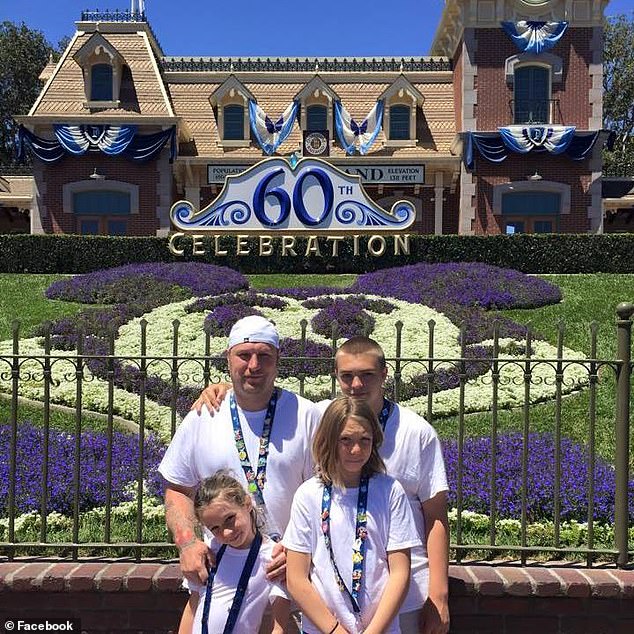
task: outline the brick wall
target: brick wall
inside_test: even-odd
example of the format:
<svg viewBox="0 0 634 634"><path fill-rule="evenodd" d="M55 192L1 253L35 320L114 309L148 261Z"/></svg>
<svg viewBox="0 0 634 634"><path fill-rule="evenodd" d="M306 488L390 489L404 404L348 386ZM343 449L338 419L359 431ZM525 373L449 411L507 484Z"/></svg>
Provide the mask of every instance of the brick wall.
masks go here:
<svg viewBox="0 0 634 634"><path fill-rule="evenodd" d="M42 198L42 204L46 206L47 215L41 220L45 233L77 233L77 219L74 214L63 212L63 186L69 183L88 179L94 169L106 176L106 180L127 182L139 186L139 214L127 216L129 235L156 235L159 223L156 213L159 202L159 175L155 161L139 163L120 157L109 157L99 152L79 157L67 156L54 167L46 170L46 184Z"/></svg>
<svg viewBox="0 0 634 634"><path fill-rule="evenodd" d="M450 566L451 634L630 634L634 631L634 572L605 569L527 567L521 568L490 565L473 566ZM27 618L80 618L84 632L99 632L149 634L166 634L175 630L186 596L180 588L180 576L177 564L11 562L0 564L0 625L10 619Z"/></svg>
<svg viewBox="0 0 634 634"><path fill-rule="evenodd" d="M474 224L474 233L479 234L497 234L501 232L499 222L502 216L493 214L493 189L495 185L518 181L524 181L537 171L544 181L552 181L566 183L571 185L570 214L560 216L559 231L565 233L587 233L590 228L590 224L586 211L591 202L591 194L587 192L591 177L586 161L574 161L564 155L560 156L533 154L523 155L509 154L501 169L500 164L492 163L476 154L476 164L474 172L477 176L477 197L476 206L477 212Z"/></svg>
<svg viewBox="0 0 634 634"><path fill-rule="evenodd" d="M509 102L514 98L513 87L505 82L505 60L519 52L509 37L500 29L477 29L475 32L477 40L477 51L475 55L478 95L477 111L478 115L478 131L495 130L499 126L513 123ZM563 82L553 83L551 99L559 100L560 111L555 116L555 124L574 125L583 130L588 129L588 122L591 115L591 107L589 101L589 91L591 87L589 68L591 60L590 43L592 36L592 28L571 28L550 52L562 58L563 68Z"/></svg>

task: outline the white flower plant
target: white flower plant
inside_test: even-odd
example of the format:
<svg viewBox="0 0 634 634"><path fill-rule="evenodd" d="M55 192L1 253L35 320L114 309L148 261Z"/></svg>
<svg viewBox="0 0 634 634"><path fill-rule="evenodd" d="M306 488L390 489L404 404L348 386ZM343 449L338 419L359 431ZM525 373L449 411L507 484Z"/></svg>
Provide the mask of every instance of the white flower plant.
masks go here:
<svg viewBox="0 0 634 634"><path fill-rule="evenodd" d="M402 321L401 358L425 359L428 353L431 319L435 322L433 341L435 359L460 360L459 328L442 314L426 306L389 298L395 310L388 314L375 313L367 309L376 322L371 336L381 344L388 358L396 356L396 321ZM207 312L186 312L193 299L162 306L122 326L115 344L115 355L134 358L141 355L141 318L147 321L147 349L149 357L171 357L173 348L173 321L179 320L178 357L203 357L205 350L204 322ZM516 352L525 348L526 342L518 339L500 339L500 375L498 383L498 407L515 407L523 405L525 397L523 357ZM531 345L532 373L529 400L533 403L555 398L557 349L545 341L533 340ZM320 310L303 308L301 301L285 297L285 309L257 308L276 324L282 337L301 338L301 319L310 321ZM74 406L76 401L75 365L63 357L74 357L74 352L54 351L57 360L52 364L52 381L50 396L53 402ZM464 392L464 407L467 412L481 412L491 409L493 389L492 371L467 381ZM85 368L81 407L98 412L108 412L108 382L93 376ZM21 396L41 400L45 394L41 361L22 360L18 390ZM586 386L588 374L581 361L582 354L564 347L562 392L568 393ZM170 408L145 399L145 424L167 442L170 435L172 416ZM138 423L140 418L140 396L115 387L113 403L114 414ZM436 417L458 413L460 405L460 388L435 392L432 397L432 408ZM178 368L179 379L183 382L202 380L202 366L198 361L181 361ZM306 396L316 398L331 387L331 377L326 374L310 378L305 385ZM45 354L40 339L30 338L19 341L19 355L26 357L40 357ZM418 396L402 403L423 415L427 412L428 396ZM407 363L402 370L402 383L426 370L421 363ZM226 346L226 337L210 337L210 355L221 356ZM170 379L169 363L149 363L148 372ZM12 381L8 367L0 371L0 391L12 392ZM12 355L12 341L0 342L0 358ZM331 345L330 340L309 329L308 338L316 342ZM211 381L226 380L226 376L219 368L211 367ZM280 386L297 390L297 379L278 380ZM435 365L435 370L456 366L446 361ZM483 341L476 345L491 345L492 341ZM383 299L366 294L367 299Z"/></svg>

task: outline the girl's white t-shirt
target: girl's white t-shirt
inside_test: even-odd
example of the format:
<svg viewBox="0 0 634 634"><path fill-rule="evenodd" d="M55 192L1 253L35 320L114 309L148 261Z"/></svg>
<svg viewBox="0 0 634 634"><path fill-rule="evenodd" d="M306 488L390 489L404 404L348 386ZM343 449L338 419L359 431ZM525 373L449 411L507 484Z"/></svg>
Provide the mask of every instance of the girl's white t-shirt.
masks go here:
<svg viewBox="0 0 634 634"><path fill-rule="evenodd" d="M244 634L257 634L266 608L276 597L287 598L286 592L277 584L272 583L266 579L266 567L270 561L272 550L275 544L272 540L265 538L262 544L251 575L239 614L235 631ZM214 579L208 622L208 634L219 634L223 632L236 591L240 577L248 556L249 549L235 549L227 545ZM190 592L199 594L199 599L194 619L192 634L200 634L202 630L202 619L206 586L189 583ZM211 547L214 552L218 551L220 544L213 539Z"/></svg>
<svg viewBox="0 0 634 634"><path fill-rule="evenodd" d="M347 593L339 589L321 527L321 512L323 485L318 478L313 478L301 485L295 494L291 510L291 518L282 541L288 549L311 555L311 581L322 598L348 632L352 634L360 632L368 626L376 610L389 576L387 552L421 545L409 502L403 488L394 478L378 473L370 479L367 509L367 536L362 586L359 598L361 614L355 615ZM333 487L330 514L331 541L336 562L346 586L350 589L352 577L352 550L356 527L358 488L343 488ZM321 631L304 616L303 631L310 634L317 634ZM400 632L397 618L385 632L390 634Z"/></svg>

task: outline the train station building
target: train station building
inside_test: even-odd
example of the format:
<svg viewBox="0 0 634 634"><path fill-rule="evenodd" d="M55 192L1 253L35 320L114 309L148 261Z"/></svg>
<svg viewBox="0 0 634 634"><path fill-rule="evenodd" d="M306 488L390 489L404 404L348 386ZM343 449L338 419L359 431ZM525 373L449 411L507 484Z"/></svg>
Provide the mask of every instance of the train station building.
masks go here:
<svg viewBox="0 0 634 634"><path fill-rule="evenodd" d="M606 0L447 0L429 56L420 58L241 58L231 57L166 57L144 11L84 12L65 53L42 71L43 89L27 116L15 117L21 125L20 147L32 155L33 176L0 176L0 223L13 213L16 224L31 232L127 235L166 235L171 231L170 208L181 199L201 210L220 195L228 176L237 175L271 157L283 158L292 167L306 157L321 159L344 173L359 177L367 196L387 211L399 200L409 201L416 212L409 233L480 235L507 233L632 231L633 192L603 183L601 150L611 137L602 127L602 23Z"/></svg>

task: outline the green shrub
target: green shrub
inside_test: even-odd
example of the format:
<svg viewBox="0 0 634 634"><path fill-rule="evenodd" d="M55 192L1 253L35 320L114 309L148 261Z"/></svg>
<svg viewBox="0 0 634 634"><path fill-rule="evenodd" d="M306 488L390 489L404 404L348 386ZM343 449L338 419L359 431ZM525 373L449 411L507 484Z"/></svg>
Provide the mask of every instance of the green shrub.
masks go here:
<svg viewBox="0 0 634 634"><path fill-rule="evenodd" d="M220 246L228 254L215 256L213 235L202 240L203 255L192 255L190 237L183 238L184 256L174 256L168 250L166 237L126 237L59 235L0 235L0 273L80 273L138 262L164 262L190 260L225 265L246 273L358 273L420 262L483 262L529 273L588 273L601 272L624 273L634 272L634 234L559 234L498 236L410 235L410 254L394 255L393 238L386 235L387 247L383 255L376 257L367 252L367 236L359 237L359 254L354 256L353 239L347 238L338 244L338 256L332 256L333 244L324 237L317 239L322 257L306 254L309 237L297 236L295 246L296 256L281 256L281 238L273 238L273 256L259 256L259 237L243 238L242 247L249 255L236 255L236 236L222 236Z"/></svg>

